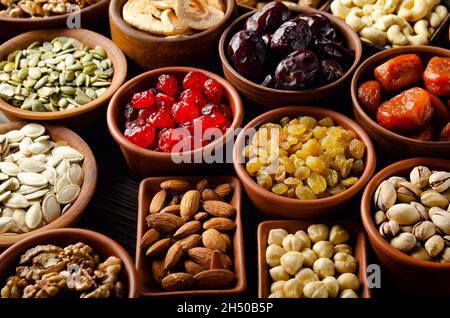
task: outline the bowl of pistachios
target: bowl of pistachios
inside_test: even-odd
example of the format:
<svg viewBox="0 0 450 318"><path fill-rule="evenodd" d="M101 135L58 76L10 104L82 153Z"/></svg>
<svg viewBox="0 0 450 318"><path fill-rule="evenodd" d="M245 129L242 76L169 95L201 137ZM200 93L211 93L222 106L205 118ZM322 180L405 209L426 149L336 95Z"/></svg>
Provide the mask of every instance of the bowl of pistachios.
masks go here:
<svg viewBox="0 0 450 318"><path fill-rule="evenodd" d="M33 31L15 37L0 46L0 109L9 120L25 120L46 121L60 124L74 128L83 128L99 117L115 91L121 86L125 79L127 71L127 66L125 58L122 52L112 41L101 35L91 31L82 29L54 29Z"/></svg>
<svg viewBox="0 0 450 318"><path fill-rule="evenodd" d="M450 160L431 158L414 158L401 161L387 167L374 176L364 191L361 204L361 214L363 223L374 251L384 268L385 272L396 285L403 289L430 296L434 295L449 296L448 283L450 279Z"/></svg>

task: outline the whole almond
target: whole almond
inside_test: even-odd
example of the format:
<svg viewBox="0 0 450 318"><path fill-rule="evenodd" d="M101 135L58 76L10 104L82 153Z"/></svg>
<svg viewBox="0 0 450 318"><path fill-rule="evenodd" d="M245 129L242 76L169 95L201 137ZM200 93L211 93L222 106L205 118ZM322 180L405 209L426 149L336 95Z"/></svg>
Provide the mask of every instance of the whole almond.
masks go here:
<svg viewBox="0 0 450 318"><path fill-rule="evenodd" d="M205 230L210 229L215 229L222 232L233 230L236 226L235 222L234 221L227 218L219 217L215 217L208 220L203 223L203 227Z"/></svg>
<svg viewBox="0 0 450 318"><path fill-rule="evenodd" d="M160 191L156 193L153 197L149 207L149 212L152 213L157 213L163 209L165 205L167 197L167 192L164 190L160 190Z"/></svg>
<svg viewBox="0 0 450 318"><path fill-rule="evenodd" d="M153 277L158 284L161 284L162 279L166 276L166 271L164 267L164 260L161 258L156 259L152 260L151 265L152 273Z"/></svg>
<svg viewBox="0 0 450 318"><path fill-rule="evenodd" d="M172 179L162 182L160 185L161 188L173 194L180 194L192 189L192 187L190 183L186 181L177 179Z"/></svg>
<svg viewBox="0 0 450 318"><path fill-rule="evenodd" d="M227 247L226 251L231 251L232 249L232 242L230 237L228 237L230 236L224 233L221 233L222 238L223 238L226 243Z"/></svg>
<svg viewBox="0 0 450 318"><path fill-rule="evenodd" d="M180 213L180 205L178 204L173 204L175 205L170 205L163 208L160 212L161 213L167 213L175 215L179 215Z"/></svg>
<svg viewBox="0 0 450 318"><path fill-rule="evenodd" d="M162 280L162 286L164 290L169 291L185 290L190 288L193 284L194 279L192 274L184 273L179 272L181 273L173 273L168 275L163 279Z"/></svg>
<svg viewBox="0 0 450 318"><path fill-rule="evenodd" d="M183 255L184 252L182 246L178 243L174 243L169 249L167 252L164 263L164 266L166 270L170 269L177 265Z"/></svg>
<svg viewBox="0 0 450 318"><path fill-rule="evenodd" d="M168 213L155 213L150 215L146 217L147 222L149 227L152 228L152 227L164 233L172 233L176 231L183 223L182 219L175 215Z"/></svg>
<svg viewBox="0 0 450 318"><path fill-rule="evenodd" d="M191 260L186 260L184 263L184 265L186 272L192 275L195 275L199 273L200 272L206 270L203 267Z"/></svg>
<svg viewBox="0 0 450 318"><path fill-rule="evenodd" d="M219 196L214 190L210 189L204 189L201 194L202 199L203 201L214 200L223 201L222 197Z"/></svg>
<svg viewBox="0 0 450 318"><path fill-rule="evenodd" d="M161 254L167 250L169 248L170 244L170 238L165 238L156 242L149 247L146 252L146 256L150 257L154 257Z"/></svg>
<svg viewBox="0 0 450 318"><path fill-rule="evenodd" d="M191 221L186 223L177 230L173 236L174 239L180 239L186 237L190 235L198 232L202 228L202 224L198 221Z"/></svg>
<svg viewBox="0 0 450 318"><path fill-rule="evenodd" d="M199 212L195 214L194 219L198 221L204 221L208 219L209 218L209 214L206 212Z"/></svg>
<svg viewBox="0 0 450 318"><path fill-rule="evenodd" d="M221 197L224 198L228 197L232 192L232 188L230 184L228 183L223 183L225 184L218 185L215 189L214 191Z"/></svg>
<svg viewBox="0 0 450 318"><path fill-rule="evenodd" d="M221 233L214 229L209 229L202 233L202 242L205 247L214 250L218 250L222 252L226 252L227 246L226 241L222 238Z"/></svg>
<svg viewBox="0 0 450 318"><path fill-rule="evenodd" d="M207 188L209 183L207 179L204 179L199 182L198 182L196 186L196 190L198 190L201 194L203 190Z"/></svg>
<svg viewBox="0 0 450 318"><path fill-rule="evenodd" d="M234 207L227 203L220 201L216 201L212 200L210 201L204 201L203 203L203 207L205 211L212 215L219 217L229 218L233 218L235 216L236 210Z"/></svg>
<svg viewBox="0 0 450 318"><path fill-rule="evenodd" d="M142 236L141 241L141 248L144 249L148 248L149 247L154 243L160 239L161 239L162 236L160 232L157 230L153 228L151 228Z"/></svg>
<svg viewBox="0 0 450 318"><path fill-rule="evenodd" d="M179 245L180 243L184 251L187 251L193 248L198 247L201 243L201 235L197 234L192 234L178 241Z"/></svg>
<svg viewBox="0 0 450 318"><path fill-rule="evenodd" d="M232 266L232 262L230 257L226 254L222 253L222 262L223 266L227 269L230 269Z"/></svg>
<svg viewBox="0 0 450 318"><path fill-rule="evenodd" d="M222 253L216 250L214 250L212 255L210 265L210 269L225 269L225 267L222 261L223 260Z"/></svg>
<svg viewBox="0 0 450 318"><path fill-rule="evenodd" d="M207 270L199 273L194 276L194 284L196 288L203 289L224 289L232 287L235 282L235 277L234 273L228 270L224 269L210 269L212 270Z"/></svg>
<svg viewBox="0 0 450 318"><path fill-rule="evenodd" d="M180 214L181 216L184 221L188 221L192 219L197 212L199 208L200 204L200 192L196 190L191 190L186 192L181 200L180 205Z"/></svg>
<svg viewBox="0 0 450 318"><path fill-rule="evenodd" d="M209 268L211 262L211 259L213 252L211 249L203 247L196 247L189 250L188 251L188 255L192 260L200 265L206 269L210 269Z"/></svg>

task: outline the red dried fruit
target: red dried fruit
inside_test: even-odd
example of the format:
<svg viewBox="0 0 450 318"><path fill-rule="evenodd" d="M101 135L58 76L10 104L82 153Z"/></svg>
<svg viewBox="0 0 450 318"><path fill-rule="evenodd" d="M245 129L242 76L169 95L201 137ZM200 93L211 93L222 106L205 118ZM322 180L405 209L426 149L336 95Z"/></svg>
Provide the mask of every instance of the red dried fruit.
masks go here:
<svg viewBox="0 0 450 318"><path fill-rule="evenodd" d="M433 114L432 121L434 125L437 129L440 129L446 125L450 120L450 111L447 107L439 98L434 95L430 93L429 92L431 106L433 107Z"/></svg>
<svg viewBox="0 0 450 318"><path fill-rule="evenodd" d="M188 121L190 121L197 117L199 113L199 108L198 108L193 104L188 103L184 101L179 101L181 102L176 103L172 106L172 110L171 113L174 120L178 123L182 123Z"/></svg>
<svg viewBox="0 0 450 318"><path fill-rule="evenodd" d="M201 91L190 89L186 89L180 96L180 101L183 101L190 104L194 104L197 108L201 109L206 103L206 101L201 92Z"/></svg>
<svg viewBox="0 0 450 318"><path fill-rule="evenodd" d="M358 98L361 105L367 114L372 117L375 117L378 109L381 103L381 85L378 81L374 80L370 80L365 82L359 86L357 94L358 94Z"/></svg>
<svg viewBox="0 0 450 318"><path fill-rule="evenodd" d="M415 54L403 54L390 59L384 63L375 68L374 73L376 78L381 84L384 90L388 92L392 92L396 90L421 80L424 68L421 59Z"/></svg>
<svg viewBox="0 0 450 318"><path fill-rule="evenodd" d="M450 122L444 127L445 128L441 131L439 140L442 141L450 141Z"/></svg>
<svg viewBox="0 0 450 318"><path fill-rule="evenodd" d="M155 99L155 95L154 94L151 90L147 90L142 92L136 93L133 96L131 102L133 107L138 108L147 108L151 107L154 103Z"/></svg>
<svg viewBox="0 0 450 318"><path fill-rule="evenodd" d="M131 121L136 120L139 114L139 110L135 108L130 104L132 103L127 103L125 107L124 114L126 121Z"/></svg>
<svg viewBox="0 0 450 318"><path fill-rule="evenodd" d="M228 121L231 121L232 117L231 110L228 106L221 104L223 105L217 105L209 103L202 108L201 113L204 115L208 115L217 112L221 113Z"/></svg>
<svg viewBox="0 0 450 318"><path fill-rule="evenodd" d="M414 87L394 97L390 100L382 103L378 109L377 116L377 122L385 128L398 133L407 133L422 129L430 120L433 114L433 109L430 102L430 98L428 92L421 88Z"/></svg>
<svg viewBox="0 0 450 318"><path fill-rule="evenodd" d="M222 87L220 83L213 79L208 79L205 83L203 92L208 102L218 104L221 102L223 91Z"/></svg>
<svg viewBox="0 0 450 318"><path fill-rule="evenodd" d="M141 147L146 148L152 144L155 137L155 127L151 124L147 122L138 119L130 125L124 132L125 137L133 143Z"/></svg>
<svg viewBox="0 0 450 318"><path fill-rule="evenodd" d="M429 62L423 74L425 85L428 91L432 93L437 96L443 96L450 95L450 58L438 57L433 57Z"/></svg>
<svg viewBox="0 0 450 318"><path fill-rule="evenodd" d="M186 91L186 89L191 89L195 90L202 91L204 84L208 78L206 75L200 72L196 71L190 71L185 77L183 81L183 87Z"/></svg>
<svg viewBox="0 0 450 318"><path fill-rule="evenodd" d="M144 109L140 109L139 111L139 115L138 118L146 122L149 117L154 111L154 109L152 108L148 108Z"/></svg>
<svg viewBox="0 0 450 318"><path fill-rule="evenodd" d="M207 129L213 128L217 128L224 132L230 125L229 123L224 116L220 113L216 112L208 115L203 115L199 117L194 119L193 123L196 130L194 131L199 131L201 130L203 134Z"/></svg>
<svg viewBox="0 0 450 318"><path fill-rule="evenodd" d="M178 88L178 84L177 80L174 76L170 75L163 74L158 77L157 89L162 92L166 94L166 95L173 96L177 93Z"/></svg>
<svg viewBox="0 0 450 318"><path fill-rule="evenodd" d="M192 121L188 121L188 122L181 123L179 124L179 128L183 128L187 129L192 135L194 132L194 126Z"/></svg>
<svg viewBox="0 0 450 318"><path fill-rule="evenodd" d="M163 108L161 107L167 108L171 108L174 103L175 103L175 99L173 97L162 93L158 93L156 96L155 100L155 104L157 107L158 108Z"/></svg>
<svg viewBox="0 0 450 318"><path fill-rule="evenodd" d="M430 141L434 140L435 132L432 126L430 125L426 125L424 129L418 132L406 135L406 137L417 140L426 141Z"/></svg>
<svg viewBox="0 0 450 318"><path fill-rule="evenodd" d="M148 122L152 123L155 127L160 129L167 128L173 128L175 125L175 123L171 116L170 112L170 108L160 108L160 109L150 114L148 118Z"/></svg>

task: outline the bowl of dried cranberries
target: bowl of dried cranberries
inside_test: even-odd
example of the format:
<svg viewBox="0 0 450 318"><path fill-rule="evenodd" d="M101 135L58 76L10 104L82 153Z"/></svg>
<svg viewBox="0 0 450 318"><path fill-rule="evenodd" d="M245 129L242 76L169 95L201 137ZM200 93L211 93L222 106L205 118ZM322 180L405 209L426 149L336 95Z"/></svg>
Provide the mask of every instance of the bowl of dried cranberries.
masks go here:
<svg viewBox="0 0 450 318"><path fill-rule="evenodd" d="M232 85L219 76L207 71L188 67L167 67L146 72L128 81L116 92L109 105L107 115L107 122L110 133L119 145L127 163L132 172L141 177L147 177L156 174L192 174L193 168L203 172L212 165L205 164L222 160L226 154L225 145L232 140L236 128L240 127L243 119L243 106L239 95ZM191 164L187 170L187 164Z"/></svg>
<svg viewBox="0 0 450 318"><path fill-rule="evenodd" d="M427 46L409 46L392 49L375 54L360 65L356 71L351 84L351 92L355 119L364 127L369 135L389 154L397 158L415 157L419 156L450 157L450 51L443 48Z"/></svg>

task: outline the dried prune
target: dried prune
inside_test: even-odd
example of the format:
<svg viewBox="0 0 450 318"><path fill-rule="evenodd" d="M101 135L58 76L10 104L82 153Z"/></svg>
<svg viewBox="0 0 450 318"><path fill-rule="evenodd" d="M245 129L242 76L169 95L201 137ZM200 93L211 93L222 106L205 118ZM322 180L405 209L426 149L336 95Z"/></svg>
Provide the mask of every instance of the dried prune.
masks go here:
<svg viewBox="0 0 450 318"><path fill-rule="evenodd" d="M330 59L325 59L327 60L322 60L320 63L320 79L321 83L325 84L327 83L331 83L337 80L343 76L344 72L342 68L339 63L335 61Z"/></svg>
<svg viewBox="0 0 450 318"><path fill-rule="evenodd" d="M320 65L316 55L312 51L301 49L294 52L289 55L279 63L275 71L275 78L278 88L291 90L304 89L310 87L316 75L319 71Z"/></svg>
<svg viewBox="0 0 450 318"><path fill-rule="evenodd" d="M439 138L440 141L450 141L450 121L444 128L441 132Z"/></svg>
<svg viewBox="0 0 450 318"><path fill-rule="evenodd" d="M266 59L266 46L259 33L253 31L243 30L235 34L231 40L228 47L228 53L235 68L241 75L251 80L256 80L260 78L263 70L264 63Z"/></svg>
<svg viewBox="0 0 450 318"><path fill-rule="evenodd" d="M262 36L262 40L263 40L267 47L270 47L271 37L272 39L272 34L268 33L269 34L266 34Z"/></svg>
<svg viewBox="0 0 450 318"><path fill-rule="evenodd" d="M381 85L378 81L374 80L370 80L365 82L359 86L357 94L358 94L358 99L365 112L372 117L376 117L377 111L381 103Z"/></svg>
<svg viewBox="0 0 450 318"><path fill-rule="evenodd" d="M375 77L381 84L384 90L388 92L392 92L404 87L405 87L418 81L422 78L423 66L419 57L415 54L403 54L390 59L384 63L375 68L374 73Z"/></svg>
<svg viewBox="0 0 450 318"><path fill-rule="evenodd" d="M305 21L301 20L292 20L284 23L278 28L272 36L270 44L271 49L275 51L276 53L285 55L290 53L299 49L305 49L309 44L312 38L312 35L309 27Z"/></svg>
<svg viewBox="0 0 450 318"><path fill-rule="evenodd" d="M341 44L337 42L329 42L325 41L319 45L321 47L318 49L323 59L332 59L338 62L342 65L350 65L354 60L354 51L346 48Z"/></svg>
<svg viewBox="0 0 450 318"><path fill-rule="evenodd" d="M443 96L450 95L450 58L438 57L433 57L429 62L423 74L423 76L427 90L437 96Z"/></svg>
<svg viewBox="0 0 450 318"><path fill-rule="evenodd" d="M261 34L273 33L279 26L290 18L290 11L287 6L282 3L277 1L272 1L274 2L270 2L257 11L247 19L245 26L245 30L255 31Z"/></svg>
<svg viewBox="0 0 450 318"><path fill-rule="evenodd" d="M430 93L429 93L431 105L434 111L433 112L432 123L433 121L434 126L440 129L446 125L450 120L450 111L444 103L436 96Z"/></svg>
<svg viewBox="0 0 450 318"><path fill-rule="evenodd" d="M307 23L311 30L312 36L317 39L326 39L331 41L335 40L337 36L337 32L335 27L331 21L325 16L321 14L315 13L314 14L304 15L297 18L303 20Z"/></svg>

